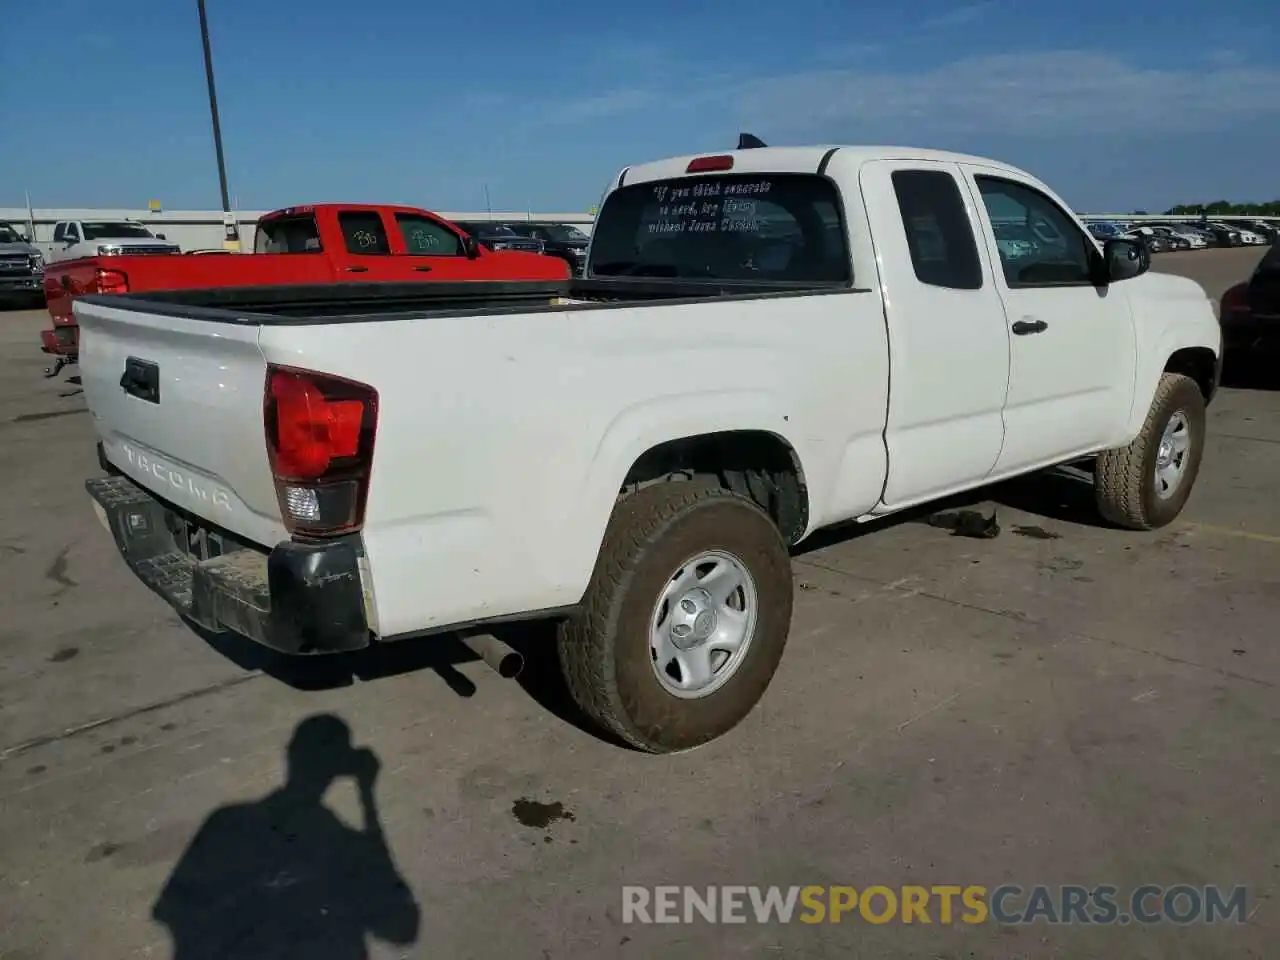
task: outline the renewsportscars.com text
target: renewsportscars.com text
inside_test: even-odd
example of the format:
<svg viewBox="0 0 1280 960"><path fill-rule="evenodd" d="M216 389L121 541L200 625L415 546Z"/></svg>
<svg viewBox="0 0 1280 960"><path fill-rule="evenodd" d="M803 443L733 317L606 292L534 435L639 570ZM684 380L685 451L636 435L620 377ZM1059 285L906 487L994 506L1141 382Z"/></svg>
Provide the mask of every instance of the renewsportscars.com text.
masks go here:
<svg viewBox="0 0 1280 960"><path fill-rule="evenodd" d="M1090 925L1171 923L1176 924L1242 922L1246 919L1247 888L1181 885L1165 886L1147 884L1124 893L1115 885L1030 886L1004 885L989 889L979 885L890 886L874 885L859 889L851 886L627 886L623 887L623 922L647 924L712 923L800 923L815 924L848 922L922 924L1081 924Z"/></svg>

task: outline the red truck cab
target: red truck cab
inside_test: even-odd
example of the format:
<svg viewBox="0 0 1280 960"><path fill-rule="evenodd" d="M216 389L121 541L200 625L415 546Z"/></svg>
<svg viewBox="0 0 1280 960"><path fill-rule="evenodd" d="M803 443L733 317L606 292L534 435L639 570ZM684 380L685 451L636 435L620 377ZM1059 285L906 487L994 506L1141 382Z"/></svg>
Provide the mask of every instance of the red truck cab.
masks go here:
<svg viewBox="0 0 1280 960"><path fill-rule="evenodd" d="M568 280L570 271L563 260L533 252L488 250L451 222L421 208L378 204L315 204L281 209L260 217L255 229L254 253L224 256L167 255L97 256L52 263L45 269L44 288L53 327L41 332L42 350L56 358L55 366L46 372L51 376L78 356L78 333L71 303L81 295L184 289L353 282Z"/></svg>

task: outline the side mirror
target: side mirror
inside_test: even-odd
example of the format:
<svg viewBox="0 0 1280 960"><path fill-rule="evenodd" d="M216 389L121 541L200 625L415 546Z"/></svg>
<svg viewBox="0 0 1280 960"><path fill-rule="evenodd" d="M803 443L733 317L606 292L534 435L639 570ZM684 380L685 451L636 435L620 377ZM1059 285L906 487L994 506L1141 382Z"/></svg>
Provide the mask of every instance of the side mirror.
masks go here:
<svg viewBox="0 0 1280 960"><path fill-rule="evenodd" d="M462 235L462 248L466 258L474 260L480 256L480 244L469 234Z"/></svg>
<svg viewBox="0 0 1280 960"><path fill-rule="evenodd" d="M1142 241L1118 238L1107 241L1103 248L1103 275L1107 283L1130 279L1146 272L1150 266L1150 251Z"/></svg>

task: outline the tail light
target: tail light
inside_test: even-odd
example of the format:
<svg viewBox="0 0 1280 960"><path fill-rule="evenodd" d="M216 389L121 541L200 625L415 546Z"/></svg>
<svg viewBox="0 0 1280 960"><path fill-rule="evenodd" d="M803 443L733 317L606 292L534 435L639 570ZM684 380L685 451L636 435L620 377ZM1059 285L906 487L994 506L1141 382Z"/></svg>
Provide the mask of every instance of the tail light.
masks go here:
<svg viewBox="0 0 1280 960"><path fill-rule="evenodd" d="M129 292L128 276L124 271L99 267L96 270L88 292L106 294L123 294Z"/></svg>
<svg viewBox="0 0 1280 960"><path fill-rule="evenodd" d="M264 424L268 453L284 524L290 533L305 536L330 536L358 530L363 523L377 423L377 393L372 387L339 378L285 367L268 366L264 403Z"/></svg>
<svg viewBox="0 0 1280 960"><path fill-rule="evenodd" d="M694 158L688 163L686 173L690 174L704 172L724 171L733 169L734 159L732 155L719 155Z"/></svg>
<svg viewBox="0 0 1280 960"><path fill-rule="evenodd" d="M1250 306L1248 299L1248 284L1239 284L1229 289L1223 296L1220 307L1220 316L1224 316L1230 313L1238 314L1251 313Z"/></svg>

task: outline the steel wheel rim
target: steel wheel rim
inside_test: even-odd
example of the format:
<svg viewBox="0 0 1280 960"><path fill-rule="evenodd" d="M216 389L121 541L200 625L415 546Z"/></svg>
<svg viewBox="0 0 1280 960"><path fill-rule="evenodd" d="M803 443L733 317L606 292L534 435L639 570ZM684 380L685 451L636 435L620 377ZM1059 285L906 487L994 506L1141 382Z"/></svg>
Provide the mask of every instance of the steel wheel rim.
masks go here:
<svg viewBox="0 0 1280 960"><path fill-rule="evenodd" d="M679 699L700 699L718 691L736 674L751 647L759 615L758 591L749 570L739 558L723 550L702 551L681 564L668 580L654 606L649 628L649 644L655 677L666 692Z"/></svg>
<svg viewBox="0 0 1280 960"><path fill-rule="evenodd" d="M1179 409L1171 416L1163 432L1158 446L1154 474L1156 496L1162 500L1167 500L1176 494L1184 479L1189 458L1191 435L1191 425L1185 413Z"/></svg>

